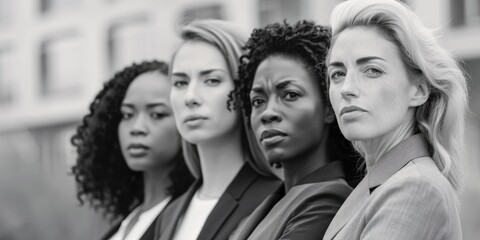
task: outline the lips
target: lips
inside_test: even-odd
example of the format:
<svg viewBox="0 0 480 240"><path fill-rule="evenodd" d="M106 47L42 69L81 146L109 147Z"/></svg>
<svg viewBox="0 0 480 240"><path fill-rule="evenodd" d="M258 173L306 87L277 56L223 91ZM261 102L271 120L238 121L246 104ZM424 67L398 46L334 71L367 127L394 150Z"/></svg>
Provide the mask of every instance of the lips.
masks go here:
<svg viewBox="0 0 480 240"><path fill-rule="evenodd" d="M354 105L350 105L352 106L347 106L342 108L340 114L340 116L345 115L343 114L354 112L367 112L366 110Z"/></svg>
<svg viewBox="0 0 480 240"><path fill-rule="evenodd" d="M287 135L287 134L281 131L274 129L268 129L270 130L266 130L261 133L260 140L261 143L267 146L270 146L278 143L284 140Z"/></svg>
<svg viewBox="0 0 480 240"><path fill-rule="evenodd" d="M131 157L142 157L146 155L150 149L150 147L140 143L135 143L128 145L127 149L128 153Z"/></svg>
<svg viewBox="0 0 480 240"><path fill-rule="evenodd" d="M206 120L207 118L207 117L200 115L190 115L188 116L184 119L184 121L185 123L198 120Z"/></svg>

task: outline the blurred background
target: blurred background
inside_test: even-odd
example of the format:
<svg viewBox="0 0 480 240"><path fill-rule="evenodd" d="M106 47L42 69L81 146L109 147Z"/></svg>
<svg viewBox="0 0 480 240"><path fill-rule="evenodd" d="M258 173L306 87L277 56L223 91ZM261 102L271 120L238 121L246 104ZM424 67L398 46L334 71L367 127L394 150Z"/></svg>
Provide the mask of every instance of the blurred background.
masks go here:
<svg viewBox="0 0 480 240"><path fill-rule="evenodd" d="M322 24L327 24L331 10L340 0L159 0L0 0L0 239L36 239L40 240L71 239L97 239L107 230L110 224L88 206L80 206L76 198L75 182L69 171L75 160L75 154L69 140L95 95L114 72L137 60L152 59L168 60L178 41L175 32L180 24L198 18L215 18L233 21L250 31L254 28L285 19L290 22L308 18ZM478 239L480 232L480 119L480 0L404 0L417 13L427 26L438 29L441 43L462 62L468 75L471 113L469 114L466 133L468 157L465 162L467 173L467 186L462 198L462 219L464 239Z"/></svg>

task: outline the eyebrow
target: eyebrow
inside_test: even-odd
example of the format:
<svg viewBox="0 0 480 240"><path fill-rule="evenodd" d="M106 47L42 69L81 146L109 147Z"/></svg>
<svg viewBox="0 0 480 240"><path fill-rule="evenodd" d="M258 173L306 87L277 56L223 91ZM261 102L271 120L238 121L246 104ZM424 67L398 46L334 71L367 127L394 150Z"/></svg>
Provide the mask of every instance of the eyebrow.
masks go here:
<svg viewBox="0 0 480 240"><path fill-rule="evenodd" d="M275 88L278 90L280 90L284 89L294 81L291 80L287 80L283 81L278 84L277 84Z"/></svg>
<svg viewBox="0 0 480 240"><path fill-rule="evenodd" d="M146 105L148 109L158 107L163 107L161 106L167 107L169 106L165 103L161 102L152 102L154 103L149 103ZM121 107L126 107L130 108L135 109L135 105L130 103L122 103Z"/></svg>
<svg viewBox="0 0 480 240"><path fill-rule="evenodd" d="M380 57L374 56L366 56L368 57L363 57L356 60L357 65L359 65L363 64L372 60L380 60L384 61L386 60ZM337 67L341 67L345 65L341 62L337 62L339 61L335 62L332 62L328 64L329 68L330 66Z"/></svg>
<svg viewBox="0 0 480 240"><path fill-rule="evenodd" d="M200 75L203 76L211 74L213 72L218 71L225 72L224 70L219 68L218 69L214 68L216 69L209 69L201 71L200 70ZM172 72L172 76L187 77L188 77L188 74L187 74L183 72Z"/></svg>
<svg viewBox="0 0 480 240"><path fill-rule="evenodd" d="M285 80L276 85L275 87L277 90L281 90L284 89L294 81L290 80ZM254 87L252 87L251 92L256 93L263 93L264 91L264 89L262 87L258 86Z"/></svg>

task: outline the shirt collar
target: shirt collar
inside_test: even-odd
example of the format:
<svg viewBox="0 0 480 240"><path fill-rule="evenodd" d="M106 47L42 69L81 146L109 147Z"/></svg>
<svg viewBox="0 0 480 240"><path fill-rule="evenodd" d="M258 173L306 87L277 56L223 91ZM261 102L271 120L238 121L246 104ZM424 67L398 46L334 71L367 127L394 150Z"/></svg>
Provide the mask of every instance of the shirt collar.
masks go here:
<svg viewBox="0 0 480 240"><path fill-rule="evenodd" d="M428 150L428 144L426 140L422 134L416 134L401 142L388 152L375 163L367 173L368 177L368 184L370 189L374 189L383 183L394 174L409 162L414 159L421 157L431 156Z"/></svg>

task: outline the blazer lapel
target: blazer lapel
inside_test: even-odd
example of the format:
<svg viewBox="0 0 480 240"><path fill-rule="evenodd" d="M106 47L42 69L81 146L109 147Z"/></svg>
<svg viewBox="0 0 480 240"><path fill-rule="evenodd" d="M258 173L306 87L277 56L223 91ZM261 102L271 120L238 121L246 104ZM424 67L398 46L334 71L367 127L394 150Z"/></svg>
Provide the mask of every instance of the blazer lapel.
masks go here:
<svg viewBox="0 0 480 240"><path fill-rule="evenodd" d="M352 217L367 201L371 193L376 188L382 184L389 178L413 159L421 157L429 156L428 145L424 137L420 134L416 134L404 140L388 152L378 161L374 164L364 178L354 190L341 207L330 224L324 236L325 240L333 239Z"/></svg>
<svg viewBox="0 0 480 240"><path fill-rule="evenodd" d="M361 181L350 195L336 214L330 224L324 236L323 240L329 240L334 238L337 234L346 224L353 216L362 206L367 200L370 195L368 187L368 177L363 177L365 178Z"/></svg>
<svg viewBox="0 0 480 240"><path fill-rule="evenodd" d="M172 211L168 213L169 209L164 209L164 217L162 217L162 221L158 221L157 224L161 224L159 232L155 232L154 236L160 236L160 240L166 240L173 239L175 233L178 226L178 222L183 216L188 207L191 200L198 188L201 184L201 181L196 181L188 190L185 194L181 196L177 199L173 201L175 201L172 205ZM173 206L174 205L179 206L179 207ZM164 224L165 227L161 226ZM158 226L156 229L159 230Z"/></svg>
<svg viewBox="0 0 480 240"><path fill-rule="evenodd" d="M197 239L200 240L208 240L213 239L222 226L227 220L228 218L234 211L238 205L238 202L242 196L245 190L254 182L257 177L256 173L254 172L248 164L245 164L224 192L208 217Z"/></svg>
<svg viewBox="0 0 480 240"><path fill-rule="evenodd" d="M123 220L124 219L120 219L117 223L114 224L112 228L108 230L108 232L104 234L105 235L100 238L102 240L107 240L111 238L119 229Z"/></svg>
<svg viewBox="0 0 480 240"><path fill-rule="evenodd" d="M247 239L259 224L263 220L273 207L281 198L285 196L285 191L283 183L277 190L266 198L262 203L262 204L257 207L246 220L245 224L241 228L238 236L233 239L242 240Z"/></svg>
<svg viewBox="0 0 480 240"><path fill-rule="evenodd" d="M152 240L154 239L154 235L156 223L158 220L158 218L156 218L145 232L141 237L139 240Z"/></svg>

